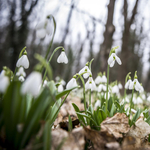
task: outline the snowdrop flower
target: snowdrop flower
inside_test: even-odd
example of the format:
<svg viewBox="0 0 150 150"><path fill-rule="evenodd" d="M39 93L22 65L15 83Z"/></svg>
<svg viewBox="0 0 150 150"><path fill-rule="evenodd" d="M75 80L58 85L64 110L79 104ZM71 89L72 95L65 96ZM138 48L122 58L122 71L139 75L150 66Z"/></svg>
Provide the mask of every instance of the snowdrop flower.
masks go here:
<svg viewBox="0 0 150 150"><path fill-rule="evenodd" d="M88 63L86 63L86 66L79 71L80 76L82 73L84 73L83 76L86 80L91 74L92 74L88 66ZM88 73L85 73L83 72L87 72Z"/></svg>
<svg viewBox="0 0 150 150"><path fill-rule="evenodd" d="M101 76L98 75L95 80L96 85L97 84L101 84L100 83L102 80Z"/></svg>
<svg viewBox="0 0 150 150"><path fill-rule="evenodd" d="M97 89L98 92L105 91L106 91L106 86L102 84L100 84Z"/></svg>
<svg viewBox="0 0 150 150"><path fill-rule="evenodd" d="M131 83L130 82L129 88L131 91L134 87L136 91L140 91L141 90L141 86L136 77Z"/></svg>
<svg viewBox="0 0 150 150"><path fill-rule="evenodd" d="M147 101L149 101L150 103L150 96L148 96Z"/></svg>
<svg viewBox="0 0 150 150"><path fill-rule="evenodd" d="M58 58L57 59L58 64L59 63L63 63L67 64L68 63L68 59L66 55L64 50L62 50L62 51Z"/></svg>
<svg viewBox="0 0 150 150"><path fill-rule="evenodd" d="M22 55L18 60L16 65L17 67L21 67L21 66L25 68L25 69L29 68L29 61L27 57L27 55Z"/></svg>
<svg viewBox="0 0 150 150"><path fill-rule="evenodd" d="M132 82L132 80L130 79L126 82L125 87L125 89L129 89L129 87Z"/></svg>
<svg viewBox="0 0 150 150"><path fill-rule="evenodd" d="M107 79L105 75L102 76L102 81L100 82L104 83L107 83Z"/></svg>
<svg viewBox="0 0 150 150"><path fill-rule="evenodd" d="M116 85L112 87L112 93L117 94L119 94L119 89L117 85Z"/></svg>
<svg viewBox="0 0 150 150"><path fill-rule="evenodd" d="M123 88L121 83L119 83L118 86L119 89L122 89Z"/></svg>
<svg viewBox="0 0 150 150"><path fill-rule="evenodd" d="M72 76L74 77L67 83L66 88L66 89L70 89L79 85L77 84L76 80L76 76Z"/></svg>
<svg viewBox="0 0 150 150"><path fill-rule="evenodd" d="M38 38L42 39L47 35L45 34L51 35L53 30L53 28L51 20L50 20L48 16L47 18L39 22L36 27L36 35Z"/></svg>
<svg viewBox="0 0 150 150"><path fill-rule="evenodd" d="M101 101L99 100L97 100L94 106L95 110L96 108L101 106Z"/></svg>
<svg viewBox="0 0 150 150"><path fill-rule="evenodd" d="M143 102L143 101L139 96L137 99L137 104L142 104Z"/></svg>
<svg viewBox="0 0 150 150"><path fill-rule="evenodd" d="M41 73L35 71L30 74L22 85L21 89L21 93L24 94L30 93L33 97L37 97L39 95L40 89L42 82L42 77Z"/></svg>
<svg viewBox="0 0 150 150"><path fill-rule="evenodd" d="M96 85L91 75L85 85L85 89L87 90L90 89L92 91L96 91L97 89Z"/></svg>
<svg viewBox="0 0 150 150"><path fill-rule="evenodd" d="M122 63L120 59L116 54L117 53L112 53L108 60L108 65L111 67L113 67L115 63L115 59L120 66Z"/></svg>
<svg viewBox="0 0 150 150"><path fill-rule="evenodd" d="M63 86L66 85L66 82L63 80L60 81L60 82Z"/></svg>
<svg viewBox="0 0 150 150"><path fill-rule="evenodd" d="M17 73L16 72L16 76L21 76L21 74L24 78L26 75L26 74L23 67L20 67Z"/></svg>
<svg viewBox="0 0 150 150"><path fill-rule="evenodd" d="M5 72L3 69L0 75L0 93L4 93L7 89L7 88L9 85L9 79L6 75L5 77Z"/></svg>
<svg viewBox="0 0 150 150"><path fill-rule="evenodd" d="M58 87L58 92L62 92L64 89L62 84L61 83Z"/></svg>
<svg viewBox="0 0 150 150"><path fill-rule="evenodd" d="M108 101L110 97L110 93L108 91ZM106 94L105 92L104 98L106 99Z"/></svg>
<svg viewBox="0 0 150 150"><path fill-rule="evenodd" d="M24 80L25 80L23 76L21 75L18 79L20 80L18 81L24 82Z"/></svg>

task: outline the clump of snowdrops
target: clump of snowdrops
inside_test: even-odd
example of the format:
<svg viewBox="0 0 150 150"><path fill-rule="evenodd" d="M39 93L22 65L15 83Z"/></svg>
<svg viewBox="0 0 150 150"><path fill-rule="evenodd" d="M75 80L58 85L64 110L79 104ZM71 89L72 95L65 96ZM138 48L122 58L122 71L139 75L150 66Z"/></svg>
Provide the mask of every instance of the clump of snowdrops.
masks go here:
<svg viewBox="0 0 150 150"><path fill-rule="evenodd" d="M56 23L54 18L51 14L43 21L38 23L36 27L37 37L40 38L44 38L50 34L51 26L53 25L53 32L51 41L44 57L38 54L34 54L39 63L35 66L33 71L26 77L26 71L30 66L27 54L26 47L21 50L20 54L16 63L16 68L13 73L8 67L4 67L0 74L0 129L1 133L4 133L4 136L0 136L1 144L2 147L8 149L22 149L28 146L32 142L32 149L37 147L45 150L50 149L51 142L51 129L56 118L62 105L71 91L77 87L77 86L67 89L63 89L64 82L60 81L56 84L52 79L52 70L50 64L54 54L58 51L61 51L59 57L57 58L57 62L66 64L68 63L68 59L65 53L65 49L61 46L54 49L51 55L49 56L55 33L56 27Z"/></svg>
<svg viewBox="0 0 150 150"><path fill-rule="evenodd" d="M78 80L81 80L83 93L82 95L84 103L84 111L80 111L77 105L72 104L77 114L81 125L85 126L90 125L92 129L100 130L101 122L108 117L112 117L116 112L125 113L129 118L129 123L131 127L140 115L144 115L146 122L150 123L149 110L145 109L140 109L134 110L137 108L137 104L143 103L145 94L141 83L138 80L137 73L136 71L132 82L129 72L125 80L125 88L124 95L122 98L119 91L123 88L122 84L117 81L109 84L109 69L113 67L116 61L120 66L122 64L120 58L116 54L117 47L112 48L108 60L107 77L105 73L99 73L95 80L93 79L91 66L93 59L89 62L77 73L70 80L67 84L65 91L64 89L65 81L58 78L56 83L52 79L52 71L50 64L54 54L59 50L62 50L56 62L66 64L68 63L68 59L65 53L65 50L62 46L55 48L50 57L49 55L53 41L56 29L56 23L54 17L50 15L45 20L38 23L36 27L37 37L44 38L52 33L48 30L53 27L53 32L51 41L44 57L35 53L35 57L39 62L29 76L26 77L25 69L28 69L30 65L27 54L26 47L24 47L21 51L17 62L15 71L13 73L8 67L3 67L0 76L0 130L5 133L5 138L3 143L3 147L9 149L21 149L26 147L34 138L33 147L38 145L41 148L45 150L50 149L51 134L51 129L62 105L71 91L74 92L78 92L79 84ZM132 90L132 95L130 96L126 95L126 90ZM61 96L65 96L63 100Z"/></svg>

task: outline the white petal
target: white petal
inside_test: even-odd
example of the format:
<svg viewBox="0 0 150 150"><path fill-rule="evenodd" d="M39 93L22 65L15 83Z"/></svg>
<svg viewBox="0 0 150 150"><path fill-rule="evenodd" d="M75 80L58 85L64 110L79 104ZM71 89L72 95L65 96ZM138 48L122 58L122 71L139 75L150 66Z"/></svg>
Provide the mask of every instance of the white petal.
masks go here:
<svg viewBox="0 0 150 150"><path fill-rule="evenodd" d="M113 63L110 64L110 67L113 67L115 63L115 60L111 62Z"/></svg>
<svg viewBox="0 0 150 150"><path fill-rule="evenodd" d="M98 87L98 92L101 92L103 88L103 85L101 83Z"/></svg>
<svg viewBox="0 0 150 150"><path fill-rule="evenodd" d="M41 29L45 27L46 20L45 19L41 21L36 25L36 30L37 30Z"/></svg>
<svg viewBox="0 0 150 150"><path fill-rule="evenodd" d="M5 75L5 70L2 70L0 75L0 79L4 77Z"/></svg>
<svg viewBox="0 0 150 150"><path fill-rule="evenodd" d="M67 83L66 88L66 89L70 89L74 87L78 86L75 78L73 78Z"/></svg>
<svg viewBox="0 0 150 150"><path fill-rule="evenodd" d="M95 80L95 83L98 84L101 82L101 77L99 76L97 76Z"/></svg>
<svg viewBox="0 0 150 150"><path fill-rule="evenodd" d="M7 76L3 76L0 80L0 92L3 93L6 91L9 84L9 78Z"/></svg>
<svg viewBox="0 0 150 150"><path fill-rule="evenodd" d="M62 85L60 84L58 87L58 92L62 92L64 89Z"/></svg>
<svg viewBox="0 0 150 150"><path fill-rule="evenodd" d="M37 97L38 96L40 91L40 87L42 83L42 77L40 73L38 72L32 72L27 78L23 84L21 88L21 93L24 94L30 93L32 96Z"/></svg>
<svg viewBox="0 0 150 150"><path fill-rule="evenodd" d="M114 53L112 53L110 57L108 59L108 65L112 65L111 64L114 60L113 56L114 58Z"/></svg>
<svg viewBox="0 0 150 150"><path fill-rule="evenodd" d="M129 89L132 90L134 85L134 81L129 84Z"/></svg>
<svg viewBox="0 0 150 150"><path fill-rule="evenodd" d="M46 31L48 35L51 35L53 30L53 28L51 20L48 20L47 26L46 27Z"/></svg>
<svg viewBox="0 0 150 150"><path fill-rule="evenodd" d="M115 58L118 64L121 65L122 63L119 57L116 55Z"/></svg>
<svg viewBox="0 0 150 150"><path fill-rule="evenodd" d="M102 76L102 81L100 82L104 83L107 83L107 79L105 75Z"/></svg>
<svg viewBox="0 0 150 150"><path fill-rule="evenodd" d="M106 91L106 86L104 84L102 88L103 88L103 91Z"/></svg>
<svg viewBox="0 0 150 150"><path fill-rule="evenodd" d="M83 75L84 79L87 79L89 77L90 73L84 73Z"/></svg>
<svg viewBox="0 0 150 150"><path fill-rule="evenodd" d="M22 67L21 66L16 74L16 76L21 76L21 74L24 78L26 75L25 71L24 73L24 68Z"/></svg>
<svg viewBox="0 0 150 150"><path fill-rule="evenodd" d="M46 30L43 28L36 31L36 36L41 39L45 38L46 34Z"/></svg>
<svg viewBox="0 0 150 150"><path fill-rule="evenodd" d="M123 88L121 83L119 83L118 86L119 89L122 89Z"/></svg>
<svg viewBox="0 0 150 150"><path fill-rule="evenodd" d="M25 69L29 68L29 61L27 57L27 55L22 55L18 60L16 66L19 67L21 66L25 68Z"/></svg>
<svg viewBox="0 0 150 150"><path fill-rule="evenodd" d="M97 100L94 106L95 110L96 108L101 106L101 101L99 100Z"/></svg>
<svg viewBox="0 0 150 150"><path fill-rule="evenodd" d="M19 79L19 81L23 82L25 80L23 76L21 76L17 79Z"/></svg>

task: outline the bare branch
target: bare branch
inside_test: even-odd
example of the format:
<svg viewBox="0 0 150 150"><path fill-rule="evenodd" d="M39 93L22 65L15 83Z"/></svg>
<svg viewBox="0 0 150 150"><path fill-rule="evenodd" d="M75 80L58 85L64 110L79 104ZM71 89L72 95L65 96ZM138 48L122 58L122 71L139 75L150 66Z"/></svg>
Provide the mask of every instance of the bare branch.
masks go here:
<svg viewBox="0 0 150 150"><path fill-rule="evenodd" d="M34 1L36 2L32 1L32 3L29 10L28 10L26 14L28 15L26 16L29 16L33 9L37 4L39 0Z"/></svg>
<svg viewBox="0 0 150 150"><path fill-rule="evenodd" d="M136 1L135 5L133 9L131 18L129 22L129 26L131 26L132 22L133 23L135 16L137 13L137 9L139 0L136 0Z"/></svg>

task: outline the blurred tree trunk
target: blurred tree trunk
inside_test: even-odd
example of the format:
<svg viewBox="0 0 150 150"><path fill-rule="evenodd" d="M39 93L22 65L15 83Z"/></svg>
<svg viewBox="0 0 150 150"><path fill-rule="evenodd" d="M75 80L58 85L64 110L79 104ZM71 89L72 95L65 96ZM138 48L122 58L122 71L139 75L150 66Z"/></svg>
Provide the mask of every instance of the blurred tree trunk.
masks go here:
<svg viewBox="0 0 150 150"><path fill-rule="evenodd" d="M128 4L127 0L124 0L123 10L124 22L124 29L123 33L122 42L121 55L122 65L118 68L120 68L119 71L119 76L120 82L121 80L123 84L125 79L125 78L128 72L132 71L128 69L128 64L129 64L131 60L129 60L130 52L131 54L131 49L129 48L131 45L129 46L130 43L129 43L131 39L131 35L130 28L134 20L137 13L138 3L139 5L139 0L136 0L135 5L134 5L130 19L128 19Z"/></svg>
<svg viewBox="0 0 150 150"><path fill-rule="evenodd" d="M113 35L115 30L115 26L113 24L113 20L114 14L115 4L116 0L110 0L108 6L108 12L107 21L105 26L105 30L103 36L104 34L104 40L100 47L100 50L95 60L94 64L94 68L96 72L101 71L99 70L103 71L106 71L107 69L107 61L109 54L112 44L113 40ZM97 67L97 65L98 67L100 63L100 68Z"/></svg>
<svg viewBox="0 0 150 150"><path fill-rule="evenodd" d="M17 60L20 52L23 47L26 46L26 42L28 35L28 18L30 15L33 9L37 4L39 0L32 1L31 5L30 3L30 6L28 2L28 0L20 0L20 4L19 8L17 6L17 1L15 0L12 1L8 0L7 1L10 8L10 15L9 20L8 31L6 39L6 41L11 41L5 46L8 48L8 52L10 52L11 50L10 67L13 71L15 69ZM20 9L20 16L19 20L21 25L18 28L16 24L17 23L15 19L16 15L16 10L18 9ZM26 5L29 5L29 9L27 11L25 8Z"/></svg>

